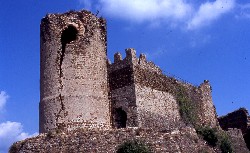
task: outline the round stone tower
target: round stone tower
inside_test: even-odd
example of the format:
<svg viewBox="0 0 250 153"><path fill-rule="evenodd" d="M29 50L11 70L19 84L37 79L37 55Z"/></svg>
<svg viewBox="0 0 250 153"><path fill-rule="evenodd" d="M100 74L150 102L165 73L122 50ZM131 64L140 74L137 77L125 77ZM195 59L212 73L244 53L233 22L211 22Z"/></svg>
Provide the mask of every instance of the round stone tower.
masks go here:
<svg viewBox="0 0 250 153"><path fill-rule="evenodd" d="M91 128L110 127L110 106L108 96L107 60L106 43L106 23L103 18L99 18L87 11L72 12L72 11L64 14L49 14L41 20L40 35L41 39L40 70L40 102L39 111L40 109L39 129L40 133L46 132L57 129L62 130L70 130L78 128Z"/></svg>

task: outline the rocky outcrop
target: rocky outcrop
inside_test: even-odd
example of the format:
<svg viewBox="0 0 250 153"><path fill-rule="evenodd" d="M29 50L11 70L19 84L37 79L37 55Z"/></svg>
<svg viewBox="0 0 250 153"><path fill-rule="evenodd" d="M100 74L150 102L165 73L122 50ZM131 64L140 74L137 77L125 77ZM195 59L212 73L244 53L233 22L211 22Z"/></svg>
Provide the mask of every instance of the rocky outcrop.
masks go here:
<svg viewBox="0 0 250 153"><path fill-rule="evenodd" d="M196 152L197 153L205 151L211 153L217 152L215 150L207 145L206 142L200 139L193 128L186 127L171 131L157 132L151 129L131 128L111 130L92 130L84 131L83 129L69 132L70 133L54 133L40 134L39 136L15 143L10 149L10 153L32 153L36 152L49 153L69 153L67 152L75 153L84 152L88 153L93 152L113 153L116 152L118 146L124 142L130 140L139 140L146 144L152 151L157 153L170 152L184 152L182 153Z"/></svg>

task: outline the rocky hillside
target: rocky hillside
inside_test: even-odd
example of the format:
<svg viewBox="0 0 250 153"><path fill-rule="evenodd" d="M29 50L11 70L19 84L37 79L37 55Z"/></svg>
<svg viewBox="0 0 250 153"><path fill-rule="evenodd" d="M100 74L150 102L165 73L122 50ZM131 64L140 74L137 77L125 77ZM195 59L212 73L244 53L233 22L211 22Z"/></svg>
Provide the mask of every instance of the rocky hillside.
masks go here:
<svg viewBox="0 0 250 153"><path fill-rule="evenodd" d="M151 129L129 128L123 129L101 130L82 130L84 129L69 132L67 133L54 132L50 132L46 134L40 134L39 136L27 139L23 141L18 142L12 145L9 152L14 153L20 152L21 153L33 153L37 152L50 153L67 153L69 152L74 153L87 152L85 153L95 152L112 153L117 152L118 147L125 142L133 140L139 141L145 144L151 152L161 153L166 152L194 153L217 153L221 152L218 145L213 147L207 142L202 139L202 136L197 134L194 128L188 127L184 127L179 129L168 131L155 132L155 131ZM234 145L235 150L233 152L246 153L250 152L247 149L241 134L239 130L238 132L231 132L231 134L235 136L230 140Z"/></svg>

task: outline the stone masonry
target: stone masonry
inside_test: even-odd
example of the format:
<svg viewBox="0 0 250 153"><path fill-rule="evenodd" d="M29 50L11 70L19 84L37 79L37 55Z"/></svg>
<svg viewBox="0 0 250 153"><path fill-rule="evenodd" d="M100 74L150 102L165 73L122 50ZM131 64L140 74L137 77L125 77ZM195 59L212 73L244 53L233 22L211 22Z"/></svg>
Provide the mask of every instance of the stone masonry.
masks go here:
<svg viewBox="0 0 250 153"><path fill-rule="evenodd" d="M218 118L219 122L220 125L223 130L227 130L231 128L241 129L239 130L241 130L246 143L250 151L250 117L247 110L245 108L241 108L228 114L224 116L222 116Z"/></svg>
<svg viewBox="0 0 250 153"><path fill-rule="evenodd" d="M116 115L116 111L121 109L127 113L127 127L136 127L155 128L159 130L164 130L174 128L178 125L183 123L179 111L179 107L176 97L179 85L187 91L187 95L192 101L191 106L196 109L198 124L201 125L205 125L214 127L218 125L216 112L212 101L211 92L211 88L208 81L206 81L197 87L177 80L175 78L171 78L163 74L160 68L153 63L146 60L146 56L142 53L137 59L135 49L130 48L126 50L126 57L122 60L121 54L117 52L114 56L114 63L110 63L108 67L109 78L113 119L113 125L117 126Z"/></svg>
<svg viewBox="0 0 250 153"><path fill-rule="evenodd" d="M241 129L243 133L246 133L247 131L250 127L250 118L248 112L245 108L241 108L228 114L224 116L222 116L218 118L221 128L225 130L228 130L228 128L234 128Z"/></svg>
<svg viewBox="0 0 250 153"><path fill-rule="evenodd" d="M53 130L73 130L79 128L111 128L137 127L154 128L161 130L165 130L173 128L179 124L183 124L182 116L179 111L179 104L177 96L180 88L184 88L187 98L190 99L190 106L196 110L193 114L196 118L198 125L217 126L217 115L212 101L210 83L206 81L197 87L187 83L176 80L163 74L160 68L153 63L147 61L145 55L141 54L139 58L136 57L136 52L133 48L126 49L126 56L123 60L120 53L115 54L114 59L114 63L107 62L106 29L106 22L103 18L99 18L87 11L81 11L79 12L70 12L63 14L49 14L41 21L41 73L40 130L41 133Z"/></svg>
<svg viewBox="0 0 250 153"><path fill-rule="evenodd" d="M103 127L110 127L110 103L108 97L108 87L106 51L106 22L103 18L99 18L87 11L82 11L78 12L70 12L63 14L49 14L41 21L41 69L40 76L41 80L40 93L40 132L43 133L53 129L68 130L74 129L80 127L86 128Z"/></svg>

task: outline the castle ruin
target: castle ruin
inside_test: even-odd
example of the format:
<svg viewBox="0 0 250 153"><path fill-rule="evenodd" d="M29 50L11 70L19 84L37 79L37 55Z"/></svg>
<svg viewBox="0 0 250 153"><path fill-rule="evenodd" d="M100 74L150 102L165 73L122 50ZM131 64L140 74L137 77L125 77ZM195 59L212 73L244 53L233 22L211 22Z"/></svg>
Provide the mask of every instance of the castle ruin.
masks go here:
<svg viewBox="0 0 250 153"><path fill-rule="evenodd" d="M122 59L121 54L117 52L114 56L114 63L108 62L107 57L106 21L102 18L99 18L87 11L71 12L63 14L50 14L43 18L41 24L41 74L40 128L40 132L47 132L54 129L69 130L80 128L115 128L136 127L155 128L161 130L168 129L182 123L183 120L179 111L179 106L176 95L180 92L180 88L185 90L188 98L192 101L191 105L199 112L196 119L200 125L206 125L214 127L217 125L217 115L212 101L210 83L206 81L197 87L164 75L159 67L152 63L146 60L146 56L142 53L137 59L135 50L131 48L126 49L126 57Z"/></svg>
<svg viewBox="0 0 250 153"><path fill-rule="evenodd" d="M114 55L114 61L112 64L107 57L107 41L106 22L104 18L99 18L90 12L84 10L79 12L72 11L62 14L49 14L41 20L40 34L41 44L40 49L40 93L39 116L39 136L14 143L11 147L9 152L13 153L26 152L24 153L42 152L50 153L59 152L63 153L96 152L115 153L120 145L127 141L134 140L142 141L150 148L152 152L160 153L167 152L199 153L203 152L214 153L221 153L219 148L209 146L197 133L195 127L206 127L220 129L215 108L213 104L211 93L211 86L208 80L206 80L198 86L168 76L163 73L161 69L152 62L147 61L146 57L143 53L137 57L135 49L131 48L126 49L126 57L123 58L119 52ZM240 130L229 127L226 135L230 135L232 143L234 147L234 152L249 153Z"/></svg>

